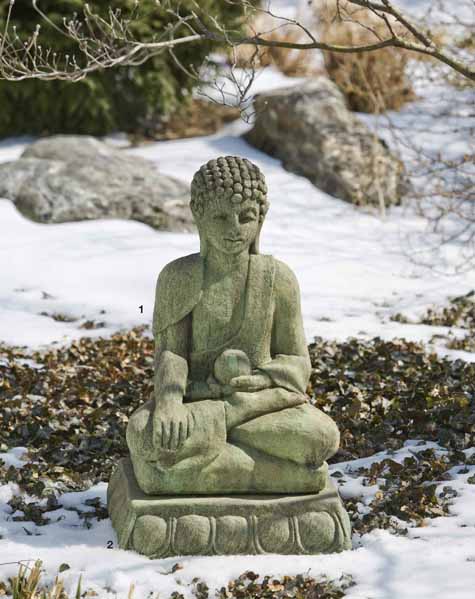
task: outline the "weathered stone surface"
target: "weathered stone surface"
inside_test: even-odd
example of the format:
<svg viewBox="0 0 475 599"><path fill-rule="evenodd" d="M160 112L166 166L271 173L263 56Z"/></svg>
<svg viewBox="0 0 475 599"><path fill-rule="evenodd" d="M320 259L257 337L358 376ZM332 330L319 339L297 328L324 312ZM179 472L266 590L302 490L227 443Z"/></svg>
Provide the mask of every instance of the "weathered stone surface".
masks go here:
<svg viewBox="0 0 475 599"><path fill-rule="evenodd" d="M114 147L91 136L85 135L57 135L40 139L26 147L22 154L22 158L33 158L49 160L57 160L61 161L74 160L89 162L93 156L102 156L106 158L121 152Z"/></svg>
<svg viewBox="0 0 475 599"><path fill-rule="evenodd" d="M388 206L398 204L407 186L401 161L391 154L384 143L374 135L360 119L346 108L344 97L333 82L324 77L317 77L297 86L279 89L258 96L255 101L256 119L254 126L245 136L250 143L267 153L280 159L286 169L306 177L315 185L329 194L358 205Z"/></svg>
<svg viewBox="0 0 475 599"><path fill-rule="evenodd" d="M234 377L251 374L251 365L249 359L245 353L241 351L231 350L226 350L216 359L214 366L214 376L218 382L224 385L229 384Z"/></svg>
<svg viewBox="0 0 475 599"><path fill-rule="evenodd" d="M304 404L291 409L285 409L278 412L264 415L259 418L246 422L234 428L229 435L232 442L244 445L266 453L271 456L285 460L293 461L296 465L295 470L296 477L295 481L297 485L298 464L309 467L318 468L329 455L337 451L339 444L339 432L333 420L321 411L308 404ZM315 442L316 431L318 431L319 441ZM299 434L294 434L297 429Z"/></svg>
<svg viewBox="0 0 475 599"><path fill-rule="evenodd" d="M210 161L196 173L191 186L191 207L200 233L200 252L173 261L161 271L157 285L153 324L156 352L153 396L130 416L126 434L131 459L123 462L111 481L108 502L111 517L122 547L131 547L151 557L181 554L284 553L328 552L348 548L350 536L349 520L336 491L330 484L326 462L338 449L339 433L334 421L310 403L306 394L311 366L303 328L298 283L290 268L271 256L259 255L259 235L268 206L266 185L261 171L247 160L229 156Z"/></svg>
<svg viewBox="0 0 475 599"><path fill-rule="evenodd" d="M188 206L189 190L185 184L173 178L160 174L154 164L142 158L129 155L92 137L84 136L55 136L34 143L27 148L19 160L0 165L0 196L13 200L19 211L32 220L43 223L55 223L103 218L116 218L137 220L159 230L180 231L193 229L192 216Z"/></svg>
<svg viewBox="0 0 475 599"><path fill-rule="evenodd" d="M130 461L124 458L113 473L108 490L108 503L111 520L118 536L119 546L124 549L131 549L154 558L182 555L218 555L274 553L289 554L314 554L340 551L351 548L351 536L350 523L334 485L327 475L324 488L319 493L287 496L283 495L241 495L214 497L178 497L145 495L137 484Z"/></svg>

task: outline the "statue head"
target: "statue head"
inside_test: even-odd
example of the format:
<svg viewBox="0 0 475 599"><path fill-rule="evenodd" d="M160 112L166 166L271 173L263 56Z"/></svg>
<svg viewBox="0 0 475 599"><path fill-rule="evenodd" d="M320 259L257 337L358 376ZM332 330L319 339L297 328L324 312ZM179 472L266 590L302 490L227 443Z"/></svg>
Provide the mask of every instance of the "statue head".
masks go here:
<svg viewBox="0 0 475 599"><path fill-rule="evenodd" d="M264 176L258 167L245 158L226 156L209 161L196 172L191 183L191 209L199 230L200 238L200 254L205 257L210 244L225 254L236 254L245 251L256 254L258 253L260 231L268 208L267 191Z"/></svg>

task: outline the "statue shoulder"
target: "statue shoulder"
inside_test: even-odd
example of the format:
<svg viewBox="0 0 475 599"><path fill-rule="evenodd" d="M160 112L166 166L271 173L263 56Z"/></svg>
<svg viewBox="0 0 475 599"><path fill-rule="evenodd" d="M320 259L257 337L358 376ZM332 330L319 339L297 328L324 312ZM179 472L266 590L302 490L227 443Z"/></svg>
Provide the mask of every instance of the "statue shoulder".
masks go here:
<svg viewBox="0 0 475 599"><path fill-rule="evenodd" d="M197 270L201 271L202 265L202 259L199 253L195 253L180 257L166 264L159 274L157 285L157 290L160 283L170 282L177 278L185 277Z"/></svg>
<svg viewBox="0 0 475 599"><path fill-rule="evenodd" d="M296 276L292 269L285 263L275 258L273 258L275 266L275 280L274 287L277 300L286 303L292 303L300 300L300 290L298 281Z"/></svg>
<svg viewBox="0 0 475 599"><path fill-rule="evenodd" d="M280 260L273 258L275 266L275 276L276 284L280 287L287 287L289 286L298 288L298 283L297 278L295 274L291 268L285 263Z"/></svg>
<svg viewBox="0 0 475 599"><path fill-rule="evenodd" d="M158 277L156 289L154 313L153 318L153 328L154 334L177 322L189 314L199 300L201 292L203 273L201 254L197 253L181 257L169 263L163 268Z"/></svg>
<svg viewBox="0 0 475 599"><path fill-rule="evenodd" d="M291 303L296 301L300 301L300 296L299 285L296 276L290 267L286 264L270 255L258 254L260 255L252 255L251 259L254 263L254 273L259 273L257 276L259 280L266 280L272 281L271 285L278 303Z"/></svg>

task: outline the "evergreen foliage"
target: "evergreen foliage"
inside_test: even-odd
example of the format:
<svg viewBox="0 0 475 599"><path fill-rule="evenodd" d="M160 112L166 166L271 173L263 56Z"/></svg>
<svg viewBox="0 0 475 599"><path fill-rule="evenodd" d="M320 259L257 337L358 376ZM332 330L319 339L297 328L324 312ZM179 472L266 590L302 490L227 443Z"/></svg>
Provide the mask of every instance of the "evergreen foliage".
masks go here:
<svg viewBox="0 0 475 599"><path fill-rule="evenodd" d="M130 131L143 130L156 119L177 109L183 102L196 83L179 68L168 52L163 52L138 67L119 67L93 73L79 82L28 80L17 82L0 81L0 136L24 134L84 133L99 135L115 130ZM42 47L50 47L63 54L75 54L79 59L80 55L74 43L42 20L32 6L31 0L16 0L10 26L15 26L20 37L31 35L40 21ZM161 34L173 18L153 0L141 0L139 18L133 21L131 28L137 38L148 42ZM65 17L70 19L75 12L81 16L86 1L82 0L42 0L40 4L42 10L56 25L61 26ZM205 15L213 15L230 28L239 25L240 6L218 0L200 0L200 8ZM209 42L177 46L174 52L183 65L199 67L211 49ZM109 10L121 9L124 15L130 14L135 4L134 0L112 0L91 5L92 10L106 17ZM0 0L0 28L4 28L10 0ZM185 16L192 6L191 0L181 0L180 13ZM177 36L189 34L187 29L177 31Z"/></svg>

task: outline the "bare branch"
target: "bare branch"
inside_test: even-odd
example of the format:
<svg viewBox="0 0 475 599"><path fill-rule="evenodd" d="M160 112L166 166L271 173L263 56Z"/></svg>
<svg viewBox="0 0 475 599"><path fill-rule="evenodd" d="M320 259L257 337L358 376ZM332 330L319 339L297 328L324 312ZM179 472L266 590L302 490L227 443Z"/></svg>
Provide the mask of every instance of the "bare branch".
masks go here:
<svg viewBox="0 0 475 599"><path fill-rule="evenodd" d="M388 0L346 0L345 7L354 6L372 12L386 23L388 36L384 39L375 31L376 42L372 43L343 45L328 43L318 40L312 31L301 22L274 14L269 8L255 8L246 0L229 4L241 6L243 16L262 11L288 26L292 26L299 30L308 41L292 41L269 39L266 32L243 36L222 26L215 16L207 14L206 19L210 26L205 25L198 2L194 2L195 10L185 18L179 13L179 3L169 2L168 12L174 21L163 33L166 39L147 41L135 39L127 24L138 16L133 12L129 20L111 10L107 19L95 13L86 4L83 21L74 16L61 28L50 20L38 5L37 0L32 0L35 9L43 20L77 45L80 59L55 55L49 47L44 52L39 41L39 30L28 41L22 42L15 33L11 34L9 27L14 0L10 4L4 30L0 37L0 79L15 81L33 78L47 80L55 79L77 81L96 71L121 66L134 66L142 64L159 53L184 44L201 43L205 41L230 47L246 46L293 49L297 51L319 50L338 53L373 52L390 46L429 56L446 65L469 80L475 81L475 67L461 58L453 55L448 48L436 46L432 35L417 25ZM402 33L394 29L388 16L401 26ZM190 35L178 35L180 27L190 30Z"/></svg>

